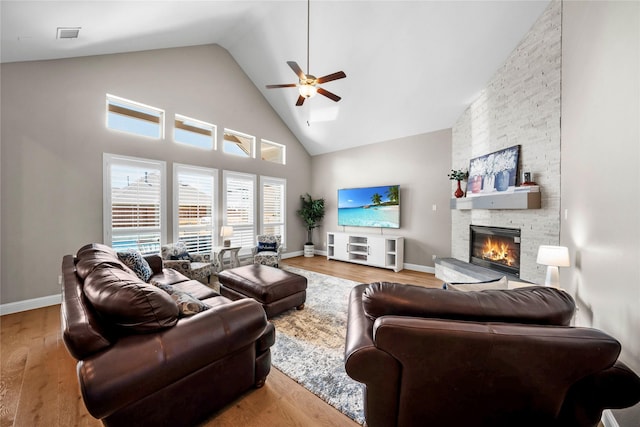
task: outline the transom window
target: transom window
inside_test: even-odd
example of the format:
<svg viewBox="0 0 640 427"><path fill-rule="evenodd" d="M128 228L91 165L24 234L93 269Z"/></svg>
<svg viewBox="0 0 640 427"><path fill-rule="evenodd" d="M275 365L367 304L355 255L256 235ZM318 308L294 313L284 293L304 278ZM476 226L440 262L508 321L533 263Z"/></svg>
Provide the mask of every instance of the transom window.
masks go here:
<svg viewBox="0 0 640 427"><path fill-rule="evenodd" d="M284 145L263 139L262 139L260 144L261 150L261 159L263 160L272 162L280 164L286 164L286 149Z"/></svg>
<svg viewBox="0 0 640 427"><path fill-rule="evenodd" d="M224 140L223 151L226 153L243 157L253 158L255 151L255 144L256 138L253 136L228 129L224 129Z"/></svg>
<svg viewBox="0 0 640 427"><path fill-rule="evenodd" d="M215 125L199 120L176 114L174 122L174 140L179 143L191 146L210 150L215 149L216 133L217 129Z"/></svg>
<svg viewBox="0 0 640 427"><path fill-rule="evenodd" d="M164 137L164 111L160 109L137 102L118 97L107 93L106 98L106 124L108 128L139 135L161 139Z"/></svg>

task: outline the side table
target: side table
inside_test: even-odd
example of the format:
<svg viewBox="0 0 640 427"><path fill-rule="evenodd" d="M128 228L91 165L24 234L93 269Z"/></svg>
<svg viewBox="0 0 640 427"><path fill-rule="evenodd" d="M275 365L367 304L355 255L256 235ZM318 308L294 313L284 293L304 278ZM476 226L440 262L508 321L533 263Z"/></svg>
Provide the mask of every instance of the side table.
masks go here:
<svg viewBox="0 0 640 427"><path fill-rule="evenodd" d="M238 253L241 248L240 246L232 246L228 247L220 246L216 246L211 248L215 258L217 260L216 271L218 273L224 270L224 254L228 252L229 256L230 265L232 268L240 265L238 257Z"/></svg>

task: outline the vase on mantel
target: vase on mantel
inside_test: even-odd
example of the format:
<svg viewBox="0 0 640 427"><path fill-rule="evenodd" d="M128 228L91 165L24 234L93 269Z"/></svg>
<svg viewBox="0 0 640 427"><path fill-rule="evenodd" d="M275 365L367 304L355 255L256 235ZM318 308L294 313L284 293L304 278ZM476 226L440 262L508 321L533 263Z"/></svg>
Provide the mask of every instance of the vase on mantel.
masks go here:
<svg viewBox="0 0 640 427"><path fill-rule="evenodd" d="M457 180L457 188L455 192L454 191L454 195L456 198L460 198L463 197L464 193L462 189L461 188L461 181L459 180Z"/></svg>

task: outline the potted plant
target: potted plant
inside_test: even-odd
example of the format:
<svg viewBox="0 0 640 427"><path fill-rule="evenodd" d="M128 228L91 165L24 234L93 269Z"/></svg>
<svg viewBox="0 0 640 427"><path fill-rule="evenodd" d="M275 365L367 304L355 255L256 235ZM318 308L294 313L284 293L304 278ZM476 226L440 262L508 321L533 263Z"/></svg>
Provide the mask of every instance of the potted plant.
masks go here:
<svg viewBox="0 0 640 427"><path fill-rule="evenodd" d="M455 198L461 198L464 194L464 193L461 188L460 182L468 177L468 173L467 171L459 170L454 170L452 169L450 174L448 174L449 179L452 180L456 180L457 182L457 188L454 194Z"/></svg>
<svg viewBox="0 0 640 427"><path fill-rule="evenodd" d="M313 229L319 226L319 221L323 219L325 213L324 208L325 200L322 198L314 200L308 193L300 197L302 202L302 207L296 212L302 219L307 230L307 241L304 246L304 257L314 257L314 245L312 241L312 233Z"/></svg>

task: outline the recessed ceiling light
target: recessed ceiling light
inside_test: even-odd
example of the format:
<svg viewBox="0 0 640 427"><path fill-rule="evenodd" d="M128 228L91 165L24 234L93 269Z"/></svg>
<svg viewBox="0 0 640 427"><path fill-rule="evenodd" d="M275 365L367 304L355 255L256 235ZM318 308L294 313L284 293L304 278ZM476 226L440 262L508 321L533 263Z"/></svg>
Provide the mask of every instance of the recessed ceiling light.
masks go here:
<svg viewBox="0 0 640 427"><path fill-rule="evenodd" d="M79 32L81 28L82 27L58 27L57 30L57 34L56 38L59 39L73 39L78 38Z"/></svg>

